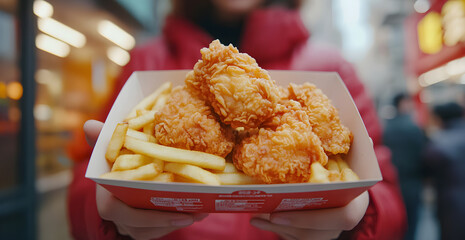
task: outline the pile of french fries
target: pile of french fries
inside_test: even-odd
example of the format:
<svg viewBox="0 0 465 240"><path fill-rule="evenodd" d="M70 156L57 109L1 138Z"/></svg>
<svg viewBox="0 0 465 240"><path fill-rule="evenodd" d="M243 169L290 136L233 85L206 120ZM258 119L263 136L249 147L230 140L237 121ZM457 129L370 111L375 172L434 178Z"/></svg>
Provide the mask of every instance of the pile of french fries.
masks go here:
<svg viewBox="0 0 465 240"><path fill-rule="evenodd" d="M320 162L315 162L311 164L311 173L309 182L318 183L323 183L343 181L355 181L359 180L358 175L350 168L345 160L340 156L330 157L326 166L322 166Z"/></svg>
<svg viewBox="0 0 465 240"><path fill-rule="evenodd" d="M163 107L169 97L172 87L171 83L167 82L137 104L123 122L117 124L108 145L105 157L111 168L110 172L103 174L102 178L125 180L140 180L162 182L177 182L200 183L212 185L229 185L260 184L260 181L244 174L237 169L233 163L227 162L224 158L203 152L187 150L169 147L158 144L154 136L154 126L153 122L155 113ZM315 161L311 166L311 176L309 182L318 183L341 181L354 181L360 179L340 156L329 160L326 167Z"/></svg>

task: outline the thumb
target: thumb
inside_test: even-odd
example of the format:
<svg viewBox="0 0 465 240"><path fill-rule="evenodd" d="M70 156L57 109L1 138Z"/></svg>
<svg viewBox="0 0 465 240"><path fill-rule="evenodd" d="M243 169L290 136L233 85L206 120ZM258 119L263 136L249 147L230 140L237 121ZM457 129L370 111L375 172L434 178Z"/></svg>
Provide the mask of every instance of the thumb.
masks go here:
<svg viewBox="0 0 465 240"><path fill-rule="evenodd" d="M87 121L86 121L83 127L85 134L87 142L92 148L95 144L102 128L103 127L103 123L99 121L95 120L89 120Z"/></svg>

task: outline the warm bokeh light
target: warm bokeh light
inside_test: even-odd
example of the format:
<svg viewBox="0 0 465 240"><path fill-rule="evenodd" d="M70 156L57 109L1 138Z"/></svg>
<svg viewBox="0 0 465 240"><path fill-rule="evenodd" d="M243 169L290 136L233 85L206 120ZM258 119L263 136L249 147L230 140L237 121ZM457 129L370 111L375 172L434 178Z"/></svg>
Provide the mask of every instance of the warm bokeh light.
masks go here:
<svg viewBox="0 0 465 240"><path fill-rule="evenodd" d="M42 84L48 84L48 78L49 80L52 76L53 78L53 74L50 70L44 69L40 69L36 71L35 75L35 79L37 83Z"/></svg>
<svg viewBox="0 0 465 240"><path fill-rule="evenodd" d="M7 96L12 99L14 100L18 100L22 97L23 91L22 85L18 82L14 81L16 82L10 82L6 87Z"/></svg>
<svg viewBox="0 0 465 240"><path fill-rule="evenodd" d="M132 36L128 33L115 24L107 20L102 20L98 25L98 32L103 36L117 45L127 50L131 50L135 45L135 40L133 36Z"/></svg>
<svg viewBox="0 0 465 240"><path fill-rule="evenodd" d="M441 15L435 12L430 12L423 18L422 18L418 24L418 39L419 47L423 53L432 54L439 52L442 48L443 43L443 39L442 24Z"/></svg>
<svg viewBox="0 0 465 240"><path fill-rule="evenodd" d="M54 11L53 6L49 3L45 1L41 0L35 0L33 6L33 11L36 16L43 18L47 18L52 16Z"/></svg>
<svg viewBox="0 0 465 240"><path fill-rule="evenodd" d="M428 0L416 0L414 4L414 8L416 12L420 13L424 13L428 11L430 8L430 4Z"/></svg>
<svg viewBox="0 0 465 240"><path fill-rule="evenodd" d="M444 4L441 12L443 16L444 41L446 46L453 46L457 45L461 41L465 41L465 28L462 26L465 26L465 1L449 1Z"/></svg>
<svg viewBox="0 0 465 240"><path fill-rule="evenodd" d="M110 47L107 51L107 56L110 60L119 65L122 66L126 65L129 62L130 58L130 54L126 51L118 47L114 46L112 47Z"/></svg>
<svg viewBox="0 0 465 240"><path fill-rule="evenodd" d="M465 73L465 57L461 57L463 58L456 59L451 61L445 65L445 69L447 74L450 76L455 76L460 75Z"/></svg>
<svg viewBox="0 0 465 240"><path fill-rule="evenodd" d="M36 120L43 121L47 121L51 119L52 115L52 109L50 106L43 104L38 104L34 106L34 117Z"/></svg>
<svg viewBox="0 0 465 240"><path fill-rule="evenodd" d="M4 98L3 99L7 97L7 95L6 84L4 82L0 82L0 98Z"/></svg>
<svg viewBox="0 0 465 240"><path fill-rule="evenodd" d="M443 81L448 79L449 75L447 73L445 69L445 67L440 67L435 69L434 69L427 72L419 76L419 82L420 86L425 87L429 86L436 83Z"/></svg>
<svg viewBox="0 0 465 240"><path fill-rule="evenodd" d="M453 60L444 65L437 68L431 70L419 76L419 83L421 87L426 87L439 82L455 77L465 74L465 57Z"/></svg>
<svg viewBox="0 0 465 240"><path fill-rule="evenodd" d="M63 42L53 38L44 34L38 34L36 38L36 47L42 50L50 53L60 57L65 57L69 55L70 49L69 45Z"/></svg>
<svg viewBox="0 0 465 240"><path fill-rule="evenodd" d="M38 19L38 29L45 33L51 36L67 43L75 47L80 48L84 46L86 42L86 37L81 33L70 27L51 18L46 18L42 19Z"/></svg>
<svg viewBox="0 0 465 240"><path fill-rule="evenodd" d="M58 73L55 72L47 69L40 69L36 71L35 76L36 81L38 84L42 84L46 86L51 96L57 97L62 94L63 90L63 83Z"/></svg>

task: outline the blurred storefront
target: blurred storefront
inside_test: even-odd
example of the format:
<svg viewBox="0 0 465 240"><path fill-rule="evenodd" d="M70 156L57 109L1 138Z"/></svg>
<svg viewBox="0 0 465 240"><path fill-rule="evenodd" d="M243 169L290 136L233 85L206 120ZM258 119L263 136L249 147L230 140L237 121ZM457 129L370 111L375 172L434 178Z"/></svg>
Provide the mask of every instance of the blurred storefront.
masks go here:
<svg viewBox="0 0 465 240"><path fill-rule="evenodd" d="M30 219L34 221L36 209L48 204L42 198L51 192L65 190L70 181L72 161L66 151L67 145L72 144L73 132L80 130L87 119L96 118L111 93L113 84L121 69L130 59L129 51L138 43L159 32L161 13L166 11L168 1L140 0L137 5L127 0L86 0L82 1L60 0L1 0L0 6L0 172L0 234L15 239L28 238L35 235L42 239L49 239L42 225L49 228L57 228L52 223L53 219L46 218L47 223L40 221L31 224L31 229L27 228L25 232L31 232L31 236L24 236L12 226L21 226L26 215L17 214L3 209L10 209L13 202L21 202L23 198L31 198L30 209L21 209L33 214ZM63 229L55 232L53 239L64 239L68 237L64 202L59 202L63 207L58 216L52 216ZM23 53L29 63L30 69L26 75L30 75L31 84L25 84L22 79L24 77L21 50L25 50L22 42L29 42L32 51ZM31 116L28 125L31 130L28 134L21 132L25 118L29 112ZM21 152L28 152L34 164L24 162ZM24 137L32 139L30 151L22 144ZM29 182L29 188L22 187L27 177L32 178ZM29 20L30 28L23 29L23 22ZM30 111L22 105L26 101L30 102ZM16 192L29 192L27 197ZM37 223L40 234L33 228Z"/></svg>
<svg viewBox="0 0 465 240"><path fill-rule="evenodd" d="M434 106L448 102L457 102L465 107L465 0L415 0L414 11L404 20L405 44L405 73L408 79L409 90L416 99L417 120L425 129L430 137L439 127L432 116L431 110ZM418 238L436 236L432 239L439 239L441 228L436 218L438 191L429 177L424 183L423 200L424 207L421 211L422 222L417 230ZM431 234L425 236L424 231Z"/></svg>
<svg viewBox="0 0 465 240"><path fill-rule="evenodd" d="M35 0L34 5L34 13L37 19L37 31L35 42L37 49L37 65L35 73L35 79L37 84L34 111L37 130L37 184L39 192L54 187L66 186L69 182L69 168L71 163L66 152L66 146L71 144L72 133L76 130L81 130L83 125L86 120L98 117L103 105L107 104L107 100L113 89L113 84L121 69L130 59L129 51L138 43L143 42L147 37L159 33L161 13L165 11L167 1L159 1L141 0L136 5L127 0L88 0L82 1L60 0Z"/></svg>
<svg viewBox="0 0 465 240"><path fill-rule="evenodd" d="M418 0L416 6L416 12L413 12L405 21L406 36L405 40L406 44L406 72L411 76L412 81L411 85L418 86L414 90L417 96L418 108L420 112L420 121L426 124L428 117L428 106L441 103L448 101L456 101L465 105L465 0L434 0L430 1Z"/></svg>
<svg viewBox="0 0 465 240"><path fill-rule="evenodd" d="M129 59L129 52L135 45L135 34L143 29L142 25L115 1L103 1L99 2L87 1L34 1L34 12L37 17L37 33L35 41L37 49L37 69L35 73L35 78L37 85L34 112L37 130L37 168L39 192L44 187L50 187L50 184L40 184L46 179L67 169L71 164L65 151L73 130L81 128L86 119L95 118L107 98L121 67L126 64ZM118 15L126 16L124 22ZM59 181L66 187L67 181Z"/></svg>

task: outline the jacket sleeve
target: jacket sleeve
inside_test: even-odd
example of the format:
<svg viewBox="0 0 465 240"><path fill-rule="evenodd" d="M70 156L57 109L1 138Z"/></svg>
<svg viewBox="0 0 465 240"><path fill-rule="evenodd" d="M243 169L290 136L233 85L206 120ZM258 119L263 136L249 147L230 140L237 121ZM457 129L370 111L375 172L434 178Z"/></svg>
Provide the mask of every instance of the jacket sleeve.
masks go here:
<svg viewBox="0 0 465 240"><path fill-rule="evenodd" d="M69 187L68 194L68 202L67 204L70 229L72 237L77 240L118 240L131 239L128 237L119 235L113 222L103 220L99 215L96 204L96 184L91 180L85 178L85 174L88 162L89 161L82 161L75 163L73 170L74 178Z"/></svg>
<svg viewBox="0 0 465 240"><path fill-rule="evenodd" d="M96 204L96 183L89 179L84 178L91 153L93 149L87 143L82 128L76 130L73 134L73 138L67 149L67 153L74 163L73 170L73 179L68 189L67 204L70 232L74 239L81 240L86 240L99 239L97 240L130 239L118 234L115 226L112 222L103 220L99 215ZM126 80L133 72L132 64L131 62L123 68L123 71L115 84L113 93L108 100L106 105L96 118L100 121L104 121L111 108L112 104L118 95Z"/></svg>
<svg viewBox="0 0 465 240"><path fill-rule="evenodd" d="M372 100L357 76L355 71L351 64L341 59L341 62L337 70L347 87L352 96L367 129L369 135L372 139L375 152L383 178L384 179L369 190L370 203L364 217L358 225L351 231L345 232L341 235L340 239L402 239L406 228L406 216L405 209L399 189L396 170L392 163L389 149L382 145L382 129Z"/></svg>

